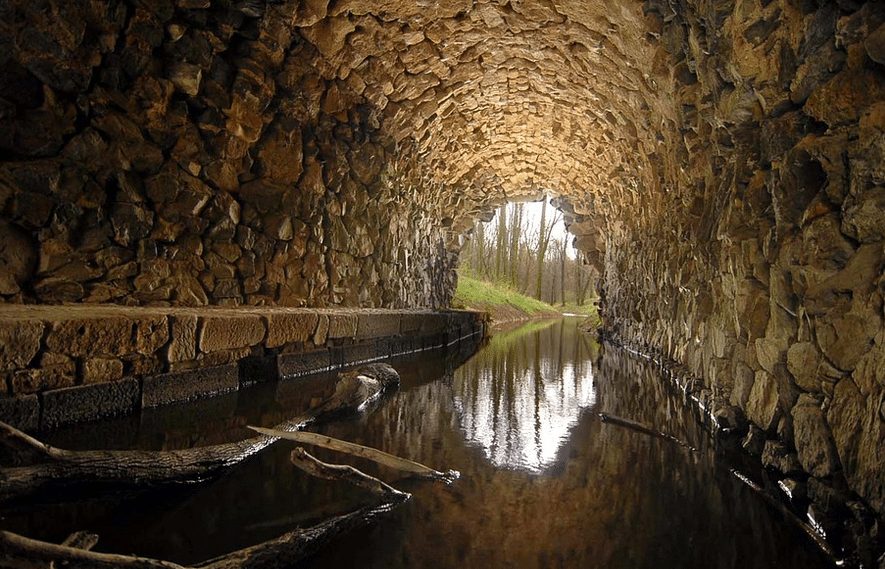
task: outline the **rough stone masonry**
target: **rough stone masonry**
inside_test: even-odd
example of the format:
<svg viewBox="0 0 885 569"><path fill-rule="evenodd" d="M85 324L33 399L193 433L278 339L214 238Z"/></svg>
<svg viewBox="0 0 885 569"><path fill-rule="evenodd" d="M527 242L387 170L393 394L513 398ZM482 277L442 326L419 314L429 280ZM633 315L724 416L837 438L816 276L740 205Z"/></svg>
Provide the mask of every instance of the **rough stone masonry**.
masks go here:
<svg viewBox="0 0 885 569"><path fill-rule="evenodd" d="M110 303L153 306L287 306L442 307L452 294L458 245L475 220L507 200L556 195L580 247L603 275L599 286L608 332L626 343L660 351L703 379L717 408L736 406L748 417L776 466L797 464L823 487L848 490L885 514L885 328L883 322L885 235L885 4L855 0L337 0L155 0L6 0L0 7L0 294L7 303Z"/></svg>

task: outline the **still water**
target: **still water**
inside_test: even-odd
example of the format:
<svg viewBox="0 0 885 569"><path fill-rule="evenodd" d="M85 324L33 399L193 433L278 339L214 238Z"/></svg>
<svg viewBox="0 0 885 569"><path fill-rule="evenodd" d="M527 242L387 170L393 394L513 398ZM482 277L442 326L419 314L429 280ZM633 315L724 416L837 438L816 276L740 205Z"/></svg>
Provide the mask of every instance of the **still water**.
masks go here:
<svg viewBox="0 0 885 569"><path fill-rule="evenodd" d="M612 348L603 349L577 327L578 319L566 318L499 332L466 362L457 354L416 357L394 361L404 380L400 389L369 414L315 428L329 435L380 448L442 470L457 469L462 475L454 484L397 479L397 475L369 464L318 451L320 459L350 463L413 494L411 500L364 529L341 537L310 563L310 567L443 568L815 568L828 566L805 535L736 478L681 399L650 366ZM137 495L68 496L3 512L2 526L35 537L60 541L72 530L92 530L103 536L96 550L134 553L190 563L277 536L290 529L368 504L373 498L342 483L311 479L287 463L292 443L280 442L209 484ZM271 425L306 408L305 387L329 378L258 385L230 396L55 433L51 442L72 448L178 448L222 442L246 435L245 424ZM600 420L599 412L635 421L684 440L697 450Z"/></svg>

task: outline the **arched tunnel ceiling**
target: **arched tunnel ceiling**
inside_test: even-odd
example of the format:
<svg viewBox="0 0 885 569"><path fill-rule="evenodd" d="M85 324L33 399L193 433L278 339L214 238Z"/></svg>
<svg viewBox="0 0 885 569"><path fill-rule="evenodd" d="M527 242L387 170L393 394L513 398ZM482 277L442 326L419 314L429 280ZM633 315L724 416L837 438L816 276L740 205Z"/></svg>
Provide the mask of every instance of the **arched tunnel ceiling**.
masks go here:
<svg viewBox="0 0 885 569"><path fill-rule="evenodd" d="M339 79L382 111L384 128L399 142L414 138L429 187L445 185L450 199L467 200L486 208L508 199L536 198L541 191L567 196L577 211L590 210L589 195L619 190L640 176L647 155L653 154L656 142L648 117L664 120L674 115L664 91L652 78L655 59L661 57L640 2L588 2L584 0L535 1L373 2L355 0L330 3L315 0L302 6L296 20L303 36L319 49L321 71L327 80Z"/></svg>

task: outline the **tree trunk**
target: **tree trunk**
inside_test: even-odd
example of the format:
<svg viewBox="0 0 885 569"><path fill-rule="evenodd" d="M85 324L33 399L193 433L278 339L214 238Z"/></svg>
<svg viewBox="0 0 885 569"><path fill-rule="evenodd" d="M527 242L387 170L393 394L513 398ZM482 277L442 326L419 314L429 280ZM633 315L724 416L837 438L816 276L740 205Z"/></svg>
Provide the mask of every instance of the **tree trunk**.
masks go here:
<svg viewBox="0 0 885 569"><path fill-rule="evenodd" d="M536 284L535 297L538 300L542 300L542 287L544 267L544 262L546 254L547 245L546 226L546 216L547 202L546 197L543 202L539 232Z"/></svg>
<svg viewBox="0 0 885 569"><path fill-rule="evenodd" d="M520 241L522 227L523 213L523 203L518 204L514 204L511 219L511 235L509 257L509 278L511 286L515 287L517 283Z"/></svg>
<svg viewBox="0 0 885 569"><path fill-rule="evenodd" d="M505 269L504 264L505 246L508 241L507 237L506 210L506 205L500 208L497 215L499 216L496 237L495 268L495 277L496 281L500 281L502 276L502 271Z"/></svg>
<svg viewBox="0 0 885 569"><path fill-rule="evenodd" d="M335 517L312 527L293 530L275 539L190 566L184 566L168 561L125 555L93 552L88 550L31 539L8 531L0 531L0 566L12 569L44 569L51 563L71 569L286 569L295 566L317 552L321 546L345 531L367 523L380 514L389 511L397 503L385 503L366 507Z"/></svg>
<svg viewBox="0 0 885 569"><path fill-rule="evenodd" d="M561 306L565 306L566 303L565 296L566 261L567 257L566 252L566 239L564 238L561 243L560 258L560 282L561 302Z"/></svg>

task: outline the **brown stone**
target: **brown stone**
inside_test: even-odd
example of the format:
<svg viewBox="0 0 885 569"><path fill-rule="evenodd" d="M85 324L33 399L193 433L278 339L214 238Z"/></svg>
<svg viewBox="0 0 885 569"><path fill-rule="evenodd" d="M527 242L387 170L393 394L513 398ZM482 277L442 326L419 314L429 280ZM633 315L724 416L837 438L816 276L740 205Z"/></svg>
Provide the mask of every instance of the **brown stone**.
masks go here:
<svg viewBox="0 0 885 569"><path fill-rule="evenodd" d="M872 347L873 339L881 324L881 320L873 313L867 314L849 313L842 317L828 318L818 322L817 331L818 343L822 351L835 366L842 370L851 370L862 355Z"/></svg>
<svg viewBox="0 0 885 569"><path fill-rule="evenodd" d="M199 66L182 62L178 62L171 65L168 71L169 78L178 90L190 96L196 96L199 92L202 76L202 70Z"/></svg>
<svg viewBox="0 0 885 569"><path fill-rule="evenodd" d="M316 331L319 318L316 313L277 313L266 316L268 334L265 344L268 348L273 348L296 342L303 343L312 337Z"/></svg>
<svg viewBox="0 0 885 569"><path fill-rule="evenodd" d="M844 233L863 243L872 243L885 239L885 194L885 187L879 186L870 189L863 193L858 199L851 202L846 201L846 209L843 215L842 227Z"/></svg>
<svg viewBox="0 0 885 569"><path fill-rule="evenodd" d="M248 347L256 345L265 338L265 327L260 315L242 315L218 316L206 316L201 318L201 327L199 339L199 348L201 352L207 353L217 351Z"/></svg>
<svg viewBox="0 0 885 569"><path fill-rule="evenodd" d="M83 379L84 383L101 383L116 380L122 378L124 369L123 362L116 358L108 357L88 358L83 365Z"/></svg>
<svg viewBox="0 0 885 569"><path fill-rule="evenodd" d="M395 336L400 333L400 314L374 313L360 313L358 317L356 337L361 339L376 338Z"/></svg>
<svg viewBox="0 0 885 569"><path fill-rule="evenodd" d="M39 321L26 321L6 320L0 322L0 370L12 370L27 367L39 350L45 324Z"/></svg>
<svg viewBox="0 0 885 569"><path fill-rule="evenodd" d="M158 316L153 318L144 318L140 319L135 322L135 350L142 354L147 355L155 353L169 341L169 324L166 316Z"/></svg>
<svg viewBox="0 0 885 569"><path fill-rule="evenodd" d="M838 457L830 430L818 400L807 394L801 394L797 404L792 410L794 439L799 460L804 470L814 476L823 477L831 476L839 467Z"/></svg>
<svg viewBox="0 0 885 569"><path fill-rule="evenodd" d="M754 383L749 396L746 409L748 418L764 430L772 429L775 425L778 409L779 392L777 384L773 377L767 371L756 371Z"/></svg>
<svg viewBox="0 0 885 569"><path fill-rule="evenodd" d="M21 285L32 278L36 263L36 255L34 246L31 241L23 231L8 222L0 222L0 295L9 295L17 293L21 290Z"/></svg>
<svg viewBox="0 0 885 569"><path fill-rule="evenodd" d="M868 35L864 41L864 47L869 57L874 61L885 66L885 23L883 23L874 31Z"/></svg>
<svg viewBox="0 0 885 569"><path fill-rule="evenodd" d="M822 361L821 354L813 343L809 342L798 342L791 345L787 354L787 367L792 376L799 387L806 391L819 392L821 388L821 371Z"/></svg>
<svg viewBox="0 0 885 569"><path fill-rule="evenodd" d="M128 353L133 350L132 320L124 317L109 317L105 318L91 318L64 320L53 323L50 331L46 338L47 349L55 352L68 354L76 357L102 354L117 355Z"/></svg>
<svg viewBox="0 0 885 569"><path fill-rule="evenodd" d="M857 120L866 108L885 97L885 78L882 74L869 70L850 70L836 75L825 85L812 93L805 104L805 111L816 119L833 126Z"/></svg>
<svg viewBox="0 0 885 569"><path fill-rule="evenodd" d="M42 301L52 303L81 301L85 294L84 286L80 283L67 279L55 277L48 277L35 283L34 287L35 293Z"/></svg>
<svg viewBox="0 0 885 569"><path fill-rule="evenodd" d="M358 319L355 314L331 313L328 316L329 322L327 336L328 339L336 339L353 338L356 336Z"/></svg>
<svg viewBox="0 0 885 569"><path fill-rule="evenodd" d="M852 489L865 498L879 511L885 506L885 488L879 481L877 473L881 471L881 450L885 444L885 431L883 418L878 413L883 395L882 390L875 397L864 397L849 377L842 380L836 385L832 402L827 412L827 420L831 428L837 451L847 479Z"/></svg>
<svg viewBox="0 0 885 569"><path fill-rule="evenodd" d="M76 366L74 361L69 357L63 354L50 352L42 354L39 360L37 369L19 370L12 375L12 385L13 393L17 395L39 392L49 389L54 389L71 386L75 383Z"/></svg>
<svg viewBox="0 0 885 569"><path fill-rule="evenodd" d="M176 315L172 317L171 332L171 341L169 345L167 358L169 362L190 361L196 359L196 341L198 318L193 315Z"/></svg>

